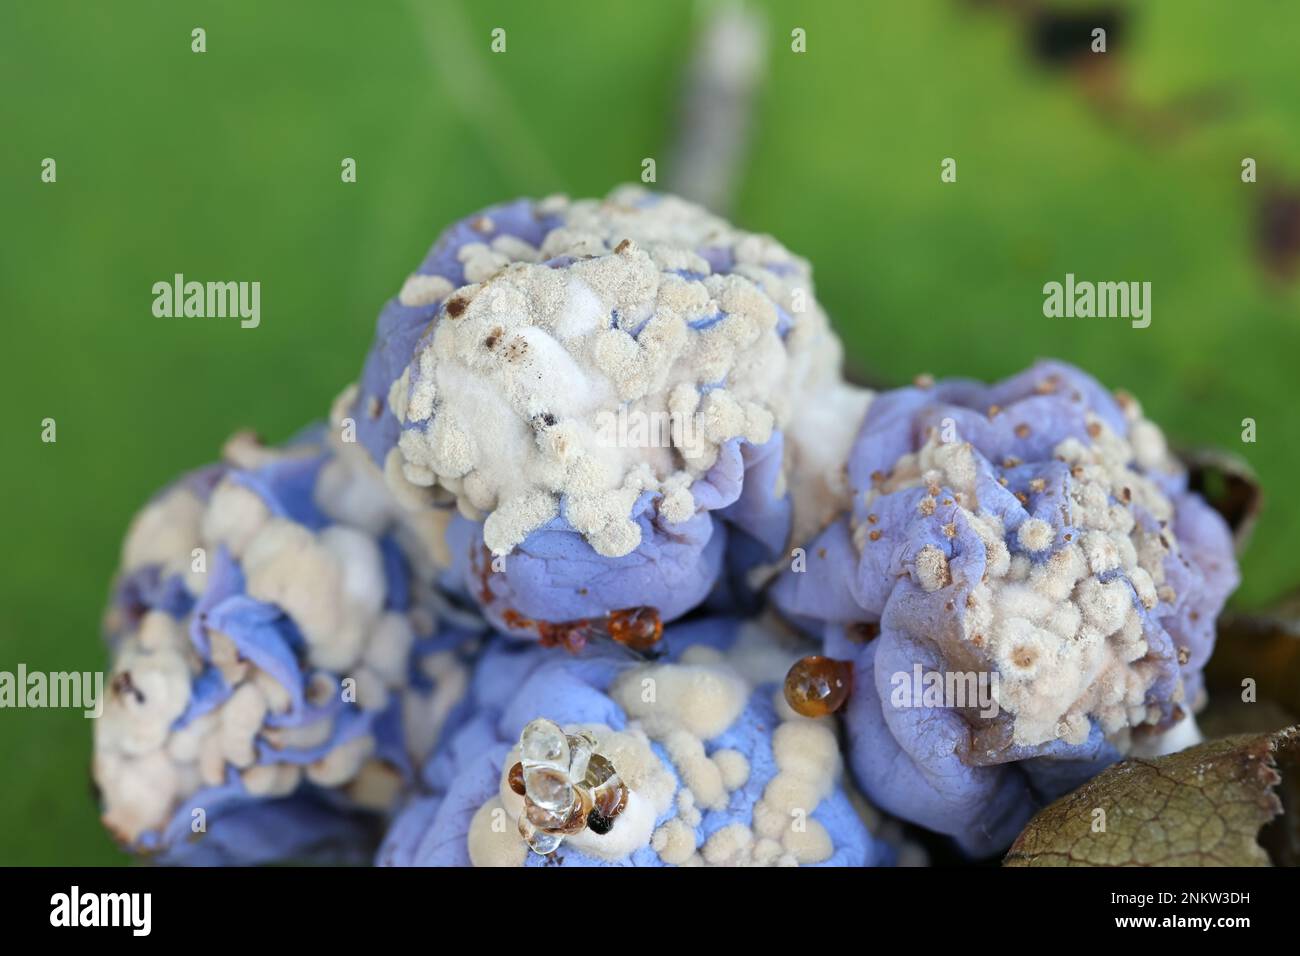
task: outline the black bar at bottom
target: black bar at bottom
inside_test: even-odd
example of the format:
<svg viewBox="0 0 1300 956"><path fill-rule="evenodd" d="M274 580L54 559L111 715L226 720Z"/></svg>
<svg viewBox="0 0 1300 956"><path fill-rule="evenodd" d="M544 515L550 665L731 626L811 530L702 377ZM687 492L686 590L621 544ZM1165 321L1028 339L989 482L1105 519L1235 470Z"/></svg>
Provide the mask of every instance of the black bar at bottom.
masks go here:
<svg viewBox="0 0 1300 956"><path fill-rule="evenodd" d="M678 931L657 934L654 921L665 920L668 929L684 919L715 926L730 944L751 928L760 940L781 929L842 935L849 943L869 928L906 934L923 927L927 946L941 939L994 941L1004 932L1009 940L1063 941L1098 935L1201 934L1207 938L1258 930L1287 931L1294 902L1295 878L1283 869L945 869L683 870L399 870L299 868L188 870L137 867L124 869L0 869L0 921L6 932L115 937L129 943L136 938L215 944L228 933L248 941L344 944L371 932L420 933L432 947L468 932L488 931L505 945L536 933L619 935L629 932L647 939L679 940Z"/></svg>

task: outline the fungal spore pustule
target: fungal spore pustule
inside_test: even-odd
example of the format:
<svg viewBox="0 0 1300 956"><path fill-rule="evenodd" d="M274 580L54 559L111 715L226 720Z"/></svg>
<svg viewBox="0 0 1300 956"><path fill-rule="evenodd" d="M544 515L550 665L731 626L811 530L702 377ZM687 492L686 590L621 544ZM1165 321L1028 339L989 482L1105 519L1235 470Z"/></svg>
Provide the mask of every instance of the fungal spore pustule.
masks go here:
<svg viewBox="0 0 1300 956"><path fill-rule="evenodd" d="M769 237L744 232L693 204L628 186L601 200L550 199L489 209L448 230L385 314L354 402L362 440L406 501L456 506L461 527L451 530L453 557L470 593L478 546L505 563L488 610L497 625L513 631L503 612L549 621L597 617L622 608L648 604L669 621L701 603L722 573L727 523L756 543L748 564L776 559L793 533L809 533L842 503L826 456L844 455L869 396L840 379L841 346L814 297L809 266ZM819 429L793 427L817 417ZM825 422L827 407L844 411Z"/></svg>
<svg viewBox="0 0 1300 956"><path fill-rule="evenodd" d="M105 824L125 847L167 862L243 864L311 860L359 862L372 852L378 821L394 804L447 725L470 679L462 648L475 642L483 625L450 607L415 568L427 562L420 537L405 534L386 487L315 429L282 448L268 448L243 435L227 444L225 461L174 482L143 509L130 527L107 624L113 659L108 700L95 728L93 769Z"/></svg>
<svg viewBox="0 0 1300 956"><path fill-rule="evenodd" d="M1132 396L1110 394L1086 374L1064 364L1044 362L996 386L960 381L929 383L880 394L869 409L849 462L854 507L809 547L809 574L786 573L775 589L776 602L796 618L829 622L827 654L854 658L854 692L846 708L854 766L866 790L886 808L984 850L1009 840L1037 802L1176 725L1203 703L1201 670L1212 649L1215 618L1238 580L1230 533L1221 518L1186 487L1186 473ZM968 703L913 700L899 692L917 666L944 684L961 675L983 676L997 705L991 717ZM880 635L860 646L848 640L848 624L875 622Z"/></svg>

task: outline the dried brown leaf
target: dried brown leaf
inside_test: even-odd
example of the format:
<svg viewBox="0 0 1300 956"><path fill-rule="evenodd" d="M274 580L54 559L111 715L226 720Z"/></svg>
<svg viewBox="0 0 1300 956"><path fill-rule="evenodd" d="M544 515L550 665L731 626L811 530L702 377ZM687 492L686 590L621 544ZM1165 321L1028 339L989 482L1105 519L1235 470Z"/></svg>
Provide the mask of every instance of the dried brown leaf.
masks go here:
<svg viewBox="0 0 1300 956"><path fill-rule="evenodd" d="M1295 779L1300 772L1300 725L1273 734L1240 736L1214 741L1157 759L1126 759L1037 814L1011 847L1003 863L1009 866L1244 866L1290 865L1296 844Z"/></svg>
<svg viewBox="0 0 1300 956"><path fill-rule="evenodd" d="M1270 701L1290 713L1300 715L1300 594L1293 594L1269 610L1261 612L1228 612L1220 618L1215 650L1206 668L1206 679L1211 691L1211 698L1230 693L1240 697L1247 690L1251 691L1249 698Z"/></svg>

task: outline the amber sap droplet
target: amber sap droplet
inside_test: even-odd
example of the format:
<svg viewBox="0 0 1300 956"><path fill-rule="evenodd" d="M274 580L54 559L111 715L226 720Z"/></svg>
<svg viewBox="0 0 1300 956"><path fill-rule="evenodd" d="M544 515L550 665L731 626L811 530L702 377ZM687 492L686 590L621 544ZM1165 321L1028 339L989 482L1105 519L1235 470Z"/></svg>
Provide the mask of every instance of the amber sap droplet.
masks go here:
<svg viewBox="0 0 1300 956"><path fill-rule="evenodd" d="M530 622L538 632L541 647L562 647L569 652L575 654L581 651L597 632L590 621L584 620L552 622L541 621Z"/></svg>
<svg viewBox="0 0 1300 956"><path fill-rule="evenodd" d="M593 794L594 802L594 809L603 817L611 821L617 818L626 807L629 796L629 792L626 786L620 781L611 786L605 787Z"/></svg>
<svg viewBox="0 0 1300 956"><path fill-rule="evenodd" d="M555 832L561 833L566 836L581 832L587 825L587 818L593 807L592 797L585 790L578 788L575 804L564 822Z"/></svg>
<svg viewBox="0 0 1300 956"><path fill-rule="evenodd" d="M613 786L605 787L593 795L595 799L593 806L586 816L586 826L599 835L604 835L612 829L615 819L626 807L629 793L625 785L616 781Z"/></svg>
<svg viewBox="0 0 1300 956"><path fill-rule="evenodd" d="M613 640L634 650L643 651L651 649L662 637L663 625L657 610L653 607L642 606L613 611L608 617L607 626L609 633Z"/></svg>
<svg viewBox="0 0 1300 956"><path fill-rule="evenodd" d="M511 789L517 794L521 796L525 795L526 791L522 762L516 762L510 769L508 776L508 782Z"/></svg>
<svg viewBox="0 0 1300 956"><path fill-rule="evenodd" d="M805 717L821 717L831 714L840 708L850 693L852 681L852 665L848 662L815 655L802 658L792 666L785 679L784 692L786 700L794 711Z"/></svg>

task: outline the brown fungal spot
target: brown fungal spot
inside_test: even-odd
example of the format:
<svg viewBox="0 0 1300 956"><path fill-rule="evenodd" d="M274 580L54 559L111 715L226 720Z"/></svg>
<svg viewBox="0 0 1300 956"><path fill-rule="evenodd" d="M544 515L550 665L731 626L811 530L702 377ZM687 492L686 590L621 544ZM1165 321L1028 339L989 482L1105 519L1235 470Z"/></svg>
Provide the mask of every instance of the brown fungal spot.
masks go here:
<svg viewBox="0 0 1300 956"><path fill-rule="evenodd" d="M485 606L493 601L495 596L490 585L490 576L493 572L492 561L492 555L487 545L483 544L478 548L471 547L470 557L471 569L477 576L479 584L479 599Z"/></svg>
<svg viewBox="0 0 1300 956"><path fill-rule="evenodd" d="M625 238L619 242L614 249L615 254L622 254L628 251L632 244L630 239Z"/></svg>
<svg viewBox="0 0 1300 956"><path fill-rule="evenodd" d="M454 297L446 302L446 312L452 318L458 318L464 313L468 305L467 301L460 297Z"/></svg>
<svg viewBox="0 0 1300 956"><path fill-rule="evenodd" d="M1031 432L1030 427L1024 423L1020 423L1015 428L1014 432L1017 437L1023 439L1028 438Z"/></svg>
<svg viewBox="0 0 1300 956"><path fill-rule="evenodd" d="M846 636L855 643L867 643L879 636L881 628L879 622L855 622L849 626Z"/></svg>
<svg viewBox="0 0 1300 956"><path fill-rule="evenodd" d="M878 530L872 530L868 536L870 540L874 542L879 540L881 536L881 532Z"/></svg>
<svg viewBox="0 0 1300 956"><path fill-rule="evenodd" d="M335 692L335 688L331 681L320 675L322 679L314 679L308 682L304 694L306 701L314 707L323 707L331 701Z"/></svg>
<svg viewBox="0 0 1300 956"><path fill-rule="evenodd" d="M134 685L129 671L123 671L114 677L109 685L111 689L119 698L129 693L133 696L138 703L143 704L146 699L144 694Z"/></svg>

